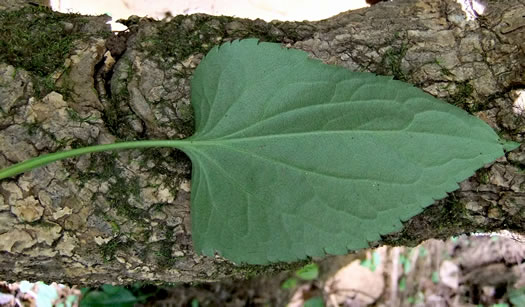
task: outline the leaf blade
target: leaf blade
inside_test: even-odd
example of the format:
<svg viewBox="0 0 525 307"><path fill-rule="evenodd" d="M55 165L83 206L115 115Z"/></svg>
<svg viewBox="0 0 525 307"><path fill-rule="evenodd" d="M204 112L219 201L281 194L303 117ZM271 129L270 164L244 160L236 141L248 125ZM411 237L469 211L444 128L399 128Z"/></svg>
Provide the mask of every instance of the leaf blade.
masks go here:
<svg viewBox="0 0 525 307"><path fill-rule="evenodd" d="M504 154L498 135L484 122L405 83L367 73L357 73L309 59L306 53L291 49L283 49L277 44L259 43L255 40L243 40L212 49L196 70L192 84L192 100L196 114L196 134L190 138L192 145L185 149L194 164L194 180L200 189L192 193L192 226L195 248L212 257L215 251L235 262L262 263L303 259L308 256L321 256L326 253L337 254L366 247L381 236L400 229L402 220L408 219L458 187L457 183L472 175L476 169ZM206 86L209 81L213 90Z"/></svg>

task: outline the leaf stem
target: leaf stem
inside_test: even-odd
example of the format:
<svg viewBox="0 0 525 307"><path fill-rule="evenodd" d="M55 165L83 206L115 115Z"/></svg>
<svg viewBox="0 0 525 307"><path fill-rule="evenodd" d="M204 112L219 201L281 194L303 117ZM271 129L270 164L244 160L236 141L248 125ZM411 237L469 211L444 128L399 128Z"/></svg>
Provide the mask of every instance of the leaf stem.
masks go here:
<svg viewBox="0 0 525 307"><path fill-rule="evenodd" d="M182 148L186 144L190 144L191 141L181 140L146 140L142 141L137 141L123 142L91 146L48 154L43 155L18 163L4 169L0 170L0 180L6 178L16 175L47 164L60 160L85 154L103 151L144 148L163 147L173 147Z"/></svg>

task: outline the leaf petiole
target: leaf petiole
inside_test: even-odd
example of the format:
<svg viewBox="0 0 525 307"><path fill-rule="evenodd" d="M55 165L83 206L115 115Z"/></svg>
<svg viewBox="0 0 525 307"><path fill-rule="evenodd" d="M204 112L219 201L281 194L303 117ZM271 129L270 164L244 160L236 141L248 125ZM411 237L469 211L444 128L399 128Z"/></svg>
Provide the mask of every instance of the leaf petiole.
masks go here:
<svg viewBox="0 0 525 307"><path fill-rule="evenodd" d="M181 148L190 143L190 141L184 140L145 140L143 141L137 141L123 142L91 146L70 150L47 154L36 157L13 165L4 169L0 170L0 180L6 178L19 174L44 165L60 160L86 154L104 151L130 149L162 147L172 147Z"/></svg>

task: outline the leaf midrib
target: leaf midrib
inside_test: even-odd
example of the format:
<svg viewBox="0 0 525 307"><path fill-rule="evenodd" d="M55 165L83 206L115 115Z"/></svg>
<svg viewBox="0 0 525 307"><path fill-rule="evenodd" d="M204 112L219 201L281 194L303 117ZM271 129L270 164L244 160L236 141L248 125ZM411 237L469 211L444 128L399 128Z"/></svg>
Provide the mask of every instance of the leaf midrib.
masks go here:
<svg viewBox="0 0 525 307"><path fill-rule="evenodd" d="M221 145L229 143L264 140L266 139L299 137L306 136L317 136L339 134L399 134L436 136L443 137L473 141L480 143L494 144L496 140L486 140L472 139L472 137L466 136L461 136L444 134L431 132L421 131L393 130L325 130L321 131L310 131L287 133L272 134L256 136L251 136L228 139L220 139L198 140L202 136L190 137L184 140L188 142L187 145L193 146L198 145Z"/></svg>

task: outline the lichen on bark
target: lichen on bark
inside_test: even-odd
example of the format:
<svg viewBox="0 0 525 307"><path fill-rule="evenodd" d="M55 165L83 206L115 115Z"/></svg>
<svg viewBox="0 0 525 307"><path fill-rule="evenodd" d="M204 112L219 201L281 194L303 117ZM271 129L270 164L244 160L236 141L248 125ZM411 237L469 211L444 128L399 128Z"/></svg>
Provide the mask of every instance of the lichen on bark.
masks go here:
<svg viewBox="0 0 525 307"><path fill-rule="evenodd" d="M2 57L0 72L0 168L46 152L123 140L189 137L193 131L193 115L190 103L190 82L193 71L207 51L215 45L235 39L253 37L304 50L325 62L355 70L387 74L412 83L433 95L457 105L486 121L504 137L521 142L525 128L523 117L512 110L513 92L524 87L524 28L510 29L504 25L516 23L508 11L525 9L523 1L488 2L485 14L470 22L454 0L398 0L359 10L347 12L319 22L274 22L202 15L178 16L162 21L133 17L126 21L129 31L113 37L105 23L107 18L59 14L46 9L24 8L0 14L0 23L16 15L19 22L42 19L53 23L52 31L67 31L67 52L52 54L54 64L44 72L24 65L23 54L16 62ZM85 284L104 283L209 281L278 271L301 264L278 264L270 266L236 266L219 257L213 259L196 255L192 248L190 222L191 163L183 153L169 149L152 149L93 154L55 163L0 183L0 249L3 253L0 272L4 280L27 279ZM461 184L461 188L405 223L403 231L385 237L374 245L386 243L414 245L430 237L444 238L458 233L505 228L525 232L525 196L523 192L525 154L521 148L481 170ZM19 34L27 36L32 27L24 26Z"/></svg>

